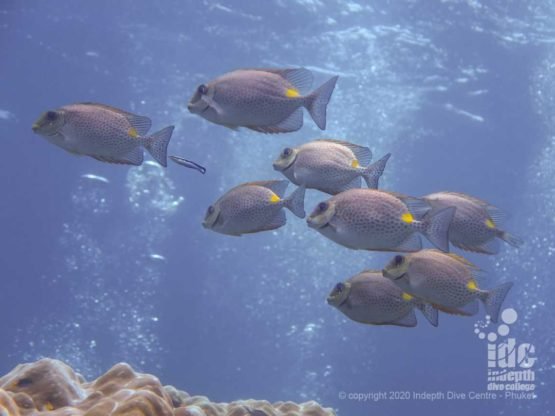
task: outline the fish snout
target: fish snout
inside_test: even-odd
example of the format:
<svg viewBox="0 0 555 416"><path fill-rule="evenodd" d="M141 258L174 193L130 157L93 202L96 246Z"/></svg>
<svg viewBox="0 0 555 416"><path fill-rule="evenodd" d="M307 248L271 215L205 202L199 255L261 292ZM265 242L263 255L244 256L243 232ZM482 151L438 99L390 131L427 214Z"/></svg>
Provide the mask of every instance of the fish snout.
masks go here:
<svg viewBox="0 0 555 416"><path fill-rule="evenodd" d="M309 228L318 229L322 226L314 217L310 216L309 216L306 221Z"/></svg>
<svg viewBox="0 0 555 416"><path fill-rule="evenodd" d="M188 111L192 113L194 109L194 105L192 103L188 103L187 106Z"/></svg>
<svg viewBox="0 0 555 416"><path fill-rule="evenodd" d="M388 278L390 279L394 278L393 274L392 274L386 269L382 269L382 275L384 278Z"/></svg>
<svg viewBox="0 0 555 416"><path fill-rule="evenodd" d="M36 133L40 128L40 125L38 123L34 123L32 126L32 131Z"/></svg>

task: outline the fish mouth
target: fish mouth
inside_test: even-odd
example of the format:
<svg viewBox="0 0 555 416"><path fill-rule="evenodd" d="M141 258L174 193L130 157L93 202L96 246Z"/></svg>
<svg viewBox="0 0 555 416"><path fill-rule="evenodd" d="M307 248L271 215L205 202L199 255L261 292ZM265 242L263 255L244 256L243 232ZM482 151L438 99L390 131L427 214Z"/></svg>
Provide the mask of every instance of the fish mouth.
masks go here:
<svg viewBox="0 0 555 416"><path fill-rule="evenodd" d="M329 222L323 223L323 224L318 222L312 218L310 217L306 219L308 227L318 230L322 230L327 228L331 226L330 225Z"/></svg>
<svg viewBox="0 0 555 416"><path fill-rule="evenodd" d="M406 273L404 273L397 277L394 277L396 276L385 269L383 269L382 272L382 276L386 278L388 278L395 281L402 279L404 276L405 278Z"/></svg>
<svg viewBox="0 0 555 416"><path fill-rule="evenodd" d="M308 227L315 229L319 229L322 228L322 225L315 222L315 220L310 217L306 219Z"/></svg>
<svg viewBox="0 0 555 416"><path fill-rule="evenodd" d="M327 304L334 307L339 307L345 303L346 301L346 297L341 303L337 303L337 300L332 297L333 296L328 296L326 300Z"/></svg>
<svg viewBox="0 0 555 416"><path fill-rule="evenodd" d="M32 131L36 133L38 133L36 132L40 129L40 125L38 123L34 123L32 126Z"/></svg>
<svg viewBox="0 0 555 416"><path fill-rule="evenodd" d="M278 163L274 162L273 165L273 169L277 171L282 171L285 169L282 169L281 165L280 167Z"/></svg>
<svg viewBox="0 0 555 416"><path fill-rule="evenodd" d="M189 102L187 106L189 112L198 114L202 114L206 112L210 107L210 105L206 103L204 103L205 105L205 107L201 108L199 108L195 105L198 104L198 100L196 103Z"/></svg>

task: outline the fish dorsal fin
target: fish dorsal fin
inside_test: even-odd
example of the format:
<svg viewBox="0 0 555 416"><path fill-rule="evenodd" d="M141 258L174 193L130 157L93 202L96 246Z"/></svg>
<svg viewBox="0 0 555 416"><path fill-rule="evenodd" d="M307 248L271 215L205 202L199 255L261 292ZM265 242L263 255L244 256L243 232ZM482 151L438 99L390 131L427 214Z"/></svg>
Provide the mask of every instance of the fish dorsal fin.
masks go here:
<svg viewBox="0 0 555 416"><path fill-rule="evenodd" d="M287 187L290 181L284 180L270 180L268 181L260 181L248 182L239 186L261 186L269 189L281 198L283 198Z"/></svg>
<svg viewBox="0 0 555 416"><path fill-rule="evenodd" d="M479 272L480 268L462 256L455 253L446 253L440 250L433 248L435 249L429 249L426 251L431 252L432 252L444 255L449 257L470 268L475 270Z"/></svg>
<svg viewBox="0 0 555 416"><path fill-rule="evenodd" d="M422 198L418 198L395 192L382 190L381 192L385 192L397 198L403 202L407 207L410 213L414 215L418 221L429 212L432 207L429 202Z"/></svg>
<svg viewBox="0 0 555 416"><path fill-rule="evenodd" d="M461 263L470 268L475 270L479 270L479 267L474 264L465 258L455 253L443 253L455 260L456 260Z"/></svg>
<svg viewBox="0 0 555 416"><path fill-rule="evenodd" d="M488 214L495 223L502 222L507 219L507 214L500 209L493 205L483 200L473 196L462 193L449 191L444 191L440 193L456 196L465 199L483 207L488 213Z"/></svg>
<svg viewBox="0 0 555 416"><path fill-rule="evenodd" d="M484 206L484 207L489 205L488 203L476 197L466 194L460 192L446 191L442 191L437 193L455 196L464 199L471 201L479 205Z"/></svg>
<svg viewBox="0 0 555 416"><path fill-rule="evenodd" d="M492 205L487 204L489 205L486 205L486 210L488 214L496 227L497 226L501 223L502 223L506 220L508 216L505 212L498 208Z"/></svg>
<svg viewBox="0 0 555 416"><path fill-rule="evenodd" d="M125 117L129 122L131 126L135 129L139 136L143 136L147 134L151 127L152 121L147 117L134 114L120 109L109 105L97 103L89 102L84 102L80 105L87 105L94 106L115 112Z"/></svg>
<svg viewBox="0 0 555 416"><path fill-rule="evenodd" d="M333 143L344 146L348 148L353 152L357 159L359 163L363 168L369 165L372 159L372 151L367 147L355 144L340 140L334 139L318 139L314 141L316 141Z"/></svg>
<svg viewBox="0 0 555 416"><path fill-rule="evenodd" d="M261 71L266 72L277 74L285 79L295 87L300 93L304 95L309 92L312 86L313 80L313 76L311 71L305 68L287 68L283 69L275 68L251 68L251 70Z"/></svg>

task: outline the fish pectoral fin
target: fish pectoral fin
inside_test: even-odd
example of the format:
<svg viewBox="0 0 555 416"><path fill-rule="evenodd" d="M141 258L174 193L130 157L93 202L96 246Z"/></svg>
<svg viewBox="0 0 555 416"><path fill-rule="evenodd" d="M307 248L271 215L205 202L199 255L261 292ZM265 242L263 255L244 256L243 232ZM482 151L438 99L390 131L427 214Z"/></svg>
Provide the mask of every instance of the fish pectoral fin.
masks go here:
<svg viewBox="0 0 555 416"><path fill-rule="evenodd" d="M302 127L303 123L303 112L301 107L299 107L285 119L275 125L267 126L245 126L252 130L268 134L284 133L289 132L297 131Z"/></svg>
<svg viewBox="0 0 555 416"><path fill-rule="evenodd" d="M203 99L209 107L213 109L219 116L223 116L224 114L224 112L221 106L211 97L205 96L207 97L203 97Z"/></svg>

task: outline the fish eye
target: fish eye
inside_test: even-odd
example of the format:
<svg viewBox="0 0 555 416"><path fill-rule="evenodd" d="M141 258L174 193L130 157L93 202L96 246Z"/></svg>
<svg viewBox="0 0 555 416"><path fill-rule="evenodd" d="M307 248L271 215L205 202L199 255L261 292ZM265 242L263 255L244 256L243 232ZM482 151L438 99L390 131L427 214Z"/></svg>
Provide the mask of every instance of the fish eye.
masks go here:
<svg viewBox="0 0 555 416"><path fill-rule="evenodd" d="M206 85L205 84L201 84L198 88L197 90L199 94L204 95L208 92L208 89Z"/></svg>
<svg viewBox="0 0 555 416"><path fill-rule="evenodd" d="M339 293L342 293L344 289L345 288L343 283L337 283L335 287L335 291Z"/></svg>
<svg viewBox="0 0 555 416"><path fill-rule="evenodd" d="M396 255L394 258L394 264L397 266L401 265L403 263L404 259L405 258L401 255Z"/></svg>
<svg viewBox="0 0 555 416"><path fill-rule="evenodd" d="M208 207L207 212L207 216L212 215L215 211L214 205L213 207L212 205Z"/></svg>
<svg viewBox="0 0 555 416"><path fill-rule="evenodd" d="M55 121L57 118L57 113L53 111L48 111L46 114L46 119L49 121Z"/></svg>
<svg viewBox="0 0 555 416"><path fill-rule="evenodd" d="M290 156L292 152L292 149L290 148L285 148L282 153L283 156L286 157Z"/></svg>
<svg viewBox="0 0 555 416"><path fill-rule="evenodd" d="M328 207L328 203L326 202L322 202L318 204L318 210L321 212L326 211Z"/></svg>

